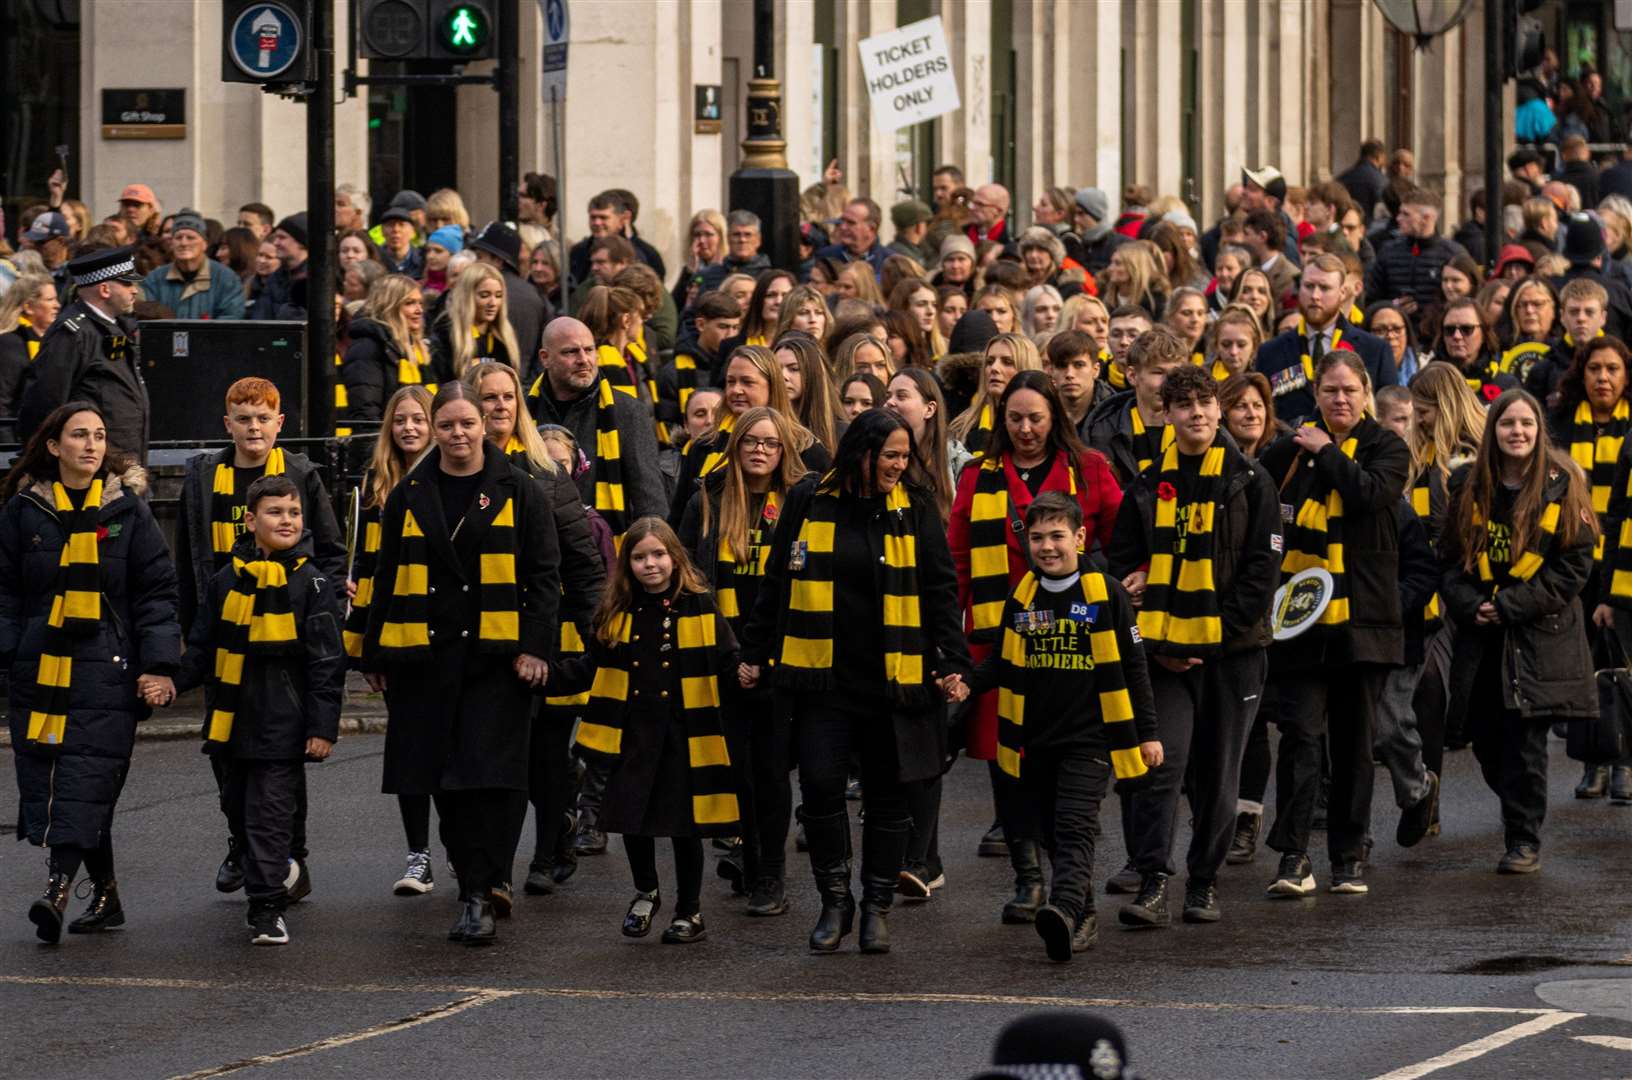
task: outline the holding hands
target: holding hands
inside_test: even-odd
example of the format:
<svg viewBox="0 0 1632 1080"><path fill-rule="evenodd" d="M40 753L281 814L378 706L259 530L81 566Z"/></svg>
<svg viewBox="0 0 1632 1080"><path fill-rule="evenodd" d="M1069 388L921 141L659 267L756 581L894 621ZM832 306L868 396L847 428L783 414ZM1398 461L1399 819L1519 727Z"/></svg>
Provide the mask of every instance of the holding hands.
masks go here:
<svg viewBox="0 0 1632 1080"><path fill-rule="evenodd" d="M761 673L760 666L740 662L737 673L740 684L744 689L752 689L757 686Z"/></svg>
<svg viewBox="0 0 1632 1080"><path fill-rule="evenodd" d="M954 673L935 681L948 703L960 703L968 699L971 694L970 686L964 681L962 675Z"/></svg>
<svg viewBox="0 0 1632 1080"><path fill-rule="evenodd" d="M174 684L170 677L161 675L143 674L138 679L137 689L142 701L150 707L167 706L172 703L176 695Z"/></svg>

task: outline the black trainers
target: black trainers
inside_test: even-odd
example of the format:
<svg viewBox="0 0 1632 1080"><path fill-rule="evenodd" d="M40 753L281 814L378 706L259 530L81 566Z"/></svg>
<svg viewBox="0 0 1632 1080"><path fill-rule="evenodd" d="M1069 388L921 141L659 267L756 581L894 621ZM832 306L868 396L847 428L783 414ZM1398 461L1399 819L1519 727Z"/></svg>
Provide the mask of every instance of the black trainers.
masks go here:
<svg viewBox="0 0 1632 1080"><path fill-rule="evenodd" d="M284 884L287 896L287 903L292 905L301 901L312 893L312 879L308 868L303 860L290 859L288 873Z"/></svg>
<svg viewBox="0 0 1632 1080"><path fill-rule="evenodd" d="M756 883L749 897L746 912L749 916L766 917L780 916L788 911L784 881L778 877L762 876Z"/></svg>
<svg viewBox="0 0 1632 1080"><path fill-rule="evenodd" d="M1413 847L1427 835L1435 818L1440 790L1440 779L1432 770L1427 770L1428 790L1418 802L1402 811L1396 834L1397 844L1404 848Z"/></svg>
<svg viewBox="0 0 1632 1080"><path fill-rule="evenodd" d="M1498 863L1497 870L1498 874L1527 874L1539 871L1541 865L1539 851L1534 845L1520 844L1510 847Z"/></svg>
<svg viewBox="0 0 1632 1080"><path fill-rule="evenodd" d="M897 892L905 901L926 901L932 898L932 891L926 879L927 871L921 866L908 865L902 868L898 875Z"/></svg>
<svg viewBox="0 0 1632 1080"><path fill-rule="evenodd" d="M982 857L1006 857L1008 853L1008 846L1001 823L995 822L980 839L977 849L977 854Z"/></svg>
<svg viewBox="0 0 1632 1080"><path fill-rule="evenodd" d="M748 891L748 883L745 879L745 873L741 846L737 845L716 862L716 876L730 883L733 895L746 895Z"/></svg>
<svg viewBox="0 0 1632 1080"><path fill-rule="evenodd" d="M394 883L393 891L396 896L414 896L428 893L434 890L434 881L431 858L428 851L413 851L408 854L404 874Z"/></svg>
<svg viewBox="0 0 1632 1080"><path fill-rule="evenodd" d="M285 920L282 913L274 909L257 909L249 915L249 923L251 930L251 944L258 946L279 946L288 944L290 939Z"/></svg>
<svg viewBox="0 0 1632 1080"><path fill-rule="evenodd" d="M1133 895L1138 893L1142 884L1143 878L1139 871L1130 864L1123 867L1120 871L1108 880L1105 891L1109 894Z"/></svg>
<svg viewBox="0 0 1632 1080"><path fill-rule="evenodd" d="M1258 813L1243 812L1238 814L1235 832L1225 862L1230 865L1241 865L1251 862L1255 856L1262 823L1262 815Z"/></svg>
<svg viewBox="0 0 1632 1080"><path fill-rule="evenodd" d="M1038 908L1034 922L1037 933L1043 941L1048 959L1058 962L1068 962L1072 957L1073 920L1062 910L1050 904L1046 904Z"/></svg>
<svg viewBox="0 0 1632 1080"><path fill-rule="evenodd" d="M1316 881L1312 871L1312 865L1307 855L1295 853L1282 854L1276 877L1268 887L1267 894L1272 897L1287 897L1298 898L1310 896L1316 890Z"/></svg>
<svg viewBox="0 0 1632 1080"><path fill-rule="evenodd" d="M1363 878L1363 862L1351 862L1334 865L1332 869L1332 882L1328 889L1329 893L1349 895L1362 895L1368 892L1368 887Z"/></svg>
<svg viewBox="0 0 1632 1080"><path fill-rule="evenodd" d="M1211 882L1187 881L1182 918L1185 923L1212 923L1220 920L1221 912L1218 906L1216 888Z"/></svg>
<svg viewBox="0 0 1632 1080"><path fill-rule="evenodd" d="M228 851L218 869L215 885L217 891L224 893L233 893L243 888L244 878L240 853L235 839L229 837Z"/></svg>
<svg viewBox="0 0 1632 1080"><path fill-rule="evenodd" d="M1129 903L1123 905L1119 912L1119 921L1124 925L1139 928L1155 928L1168 926L1170 918L1167 902L1167 877L1163 874L1149 874L1143 878L1137 897Z"/></svg>

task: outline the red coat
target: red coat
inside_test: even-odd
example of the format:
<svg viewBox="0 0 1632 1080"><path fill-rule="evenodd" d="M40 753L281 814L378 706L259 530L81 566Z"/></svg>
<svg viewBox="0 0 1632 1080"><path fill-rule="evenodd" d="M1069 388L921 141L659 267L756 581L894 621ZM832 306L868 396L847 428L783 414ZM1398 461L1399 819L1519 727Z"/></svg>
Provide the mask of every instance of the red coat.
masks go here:
<svg viewBox="0 0 1632 1080"><path fill-rule="evenodd" d="M1089 449L1078 458L1078 501L1082 509L1091 551L1095 543L1108 548L1123 495L1104 455ZM970 607L970 515L979 468L979 458L967 465L960 477L949 524L949 541L959 588L959 601L964 613L966 634L972 630ZM982 697L968 726L967 751L970 757L988 761L996 758L997 708L995 691ZM1004 463L1010 502L1022 520L1034 497L1007 456ZM1022 538L1005 528L1009 559L1009 586L1014 588L1030 569ZM1039 491L1069 491L1071 486L1065 457L1057 456ZM972 658L977 665L990 650L990 646L971 644Z"/></svg>

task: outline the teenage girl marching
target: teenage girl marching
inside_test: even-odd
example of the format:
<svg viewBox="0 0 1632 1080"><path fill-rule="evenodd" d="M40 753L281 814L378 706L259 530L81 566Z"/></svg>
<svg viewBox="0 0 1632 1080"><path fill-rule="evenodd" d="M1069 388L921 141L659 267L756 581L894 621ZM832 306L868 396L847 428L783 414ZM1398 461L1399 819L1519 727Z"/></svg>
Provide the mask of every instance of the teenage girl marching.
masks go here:
<svg viewBox="0 0 1632 1080"><path fill-rule="evenodd" d="M707 935L699 905L704 862L703 836L738 836L742 824L720 708L719 673L736 669L736 639L672 528L656 517L637 519L625 535L616 567L595 620L587 656L559 658L549 684L552 693L571 693L592 682L589 715L576 735L580 751L609 758L611 765L599 822L604 831L622 833L637 892L621 926L625 937L646 937L662 904L656 866L656 838L671 838L676 874L675 916L661 938L667 944L692 943Z"/></svg>

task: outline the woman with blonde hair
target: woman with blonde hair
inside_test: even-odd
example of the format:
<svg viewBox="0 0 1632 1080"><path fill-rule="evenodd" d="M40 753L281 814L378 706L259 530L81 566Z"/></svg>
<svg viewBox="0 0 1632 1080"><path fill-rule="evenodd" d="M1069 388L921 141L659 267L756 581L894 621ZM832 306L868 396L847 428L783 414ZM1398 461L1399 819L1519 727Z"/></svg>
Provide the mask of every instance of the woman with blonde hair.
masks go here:
<svg viewBox="0 0 1632 1080"><path fill-rule="evenodd" d="M0 416L15 416L23 377L38 352L46 330L50 328L61 308L56 281L45 273L22 273L0 299Z"/></svg>
<svg viewBox="0 0 1632 1080"><path fill-rule="evenodd" d="M796 285L782 300L774 330L770 336L771 341L777 340L790 330L796 330L807 334L826 345L834 323L831 313L821 292L812 285Z"/></svg>
<svg viewBox="0 0 1632 1080"><path fill-rule="evenodd" d="M838 296L842 299L858 299L870 305L880 305L884 302L870 264L863 261L851 261L841 269L836 283Z"/></svg>
<svg viewBox="0 0 1632 1080"><path fill-rule="evenodd" d="M488 264L475 263L461 271L449 292L444 312L433 329L431 344L436 377L440 382L461 378L473 363L494 362L515 366L522 356L509 316L505 280L498 269Z"/></svg>
<svg viewBox="0 0 1632 1080"><path fill-rule="evenodd" d="M891 350L884 339L867 332L860 332L847 335L833 352L831 367L835 380L842 381L857 373L871 374L886 386L897 370Z"/></svg>
<svg viewBox="0 0 1632 1080"><path fill-rule="evenodd" d="M985 311L990 315L999 333L1011 333L1022 329L1020 305L1017 301L1013 292L1003 285L992 283L984 286L977 294L973 308Z"/></svg>
<svg viewBox="0 0 1632 1080"><path fill-rule="evenodd" d="M988 342L983 352L983 376L979 388L967 409L951 422L948 431L949 438L958 445L952 453L964 450L974 454L983 453L993 429L995 408L1009 382L1018 371L1042 371L1041 353L1031 340L1019 333L1000 333Z"/></svg>
<svg viewBox="0 0 1632 1080"><path fill-rule="evenodd" d="M1148 241L1136 240L1122 245L1116 249L1104 274L1105 285L1101 290L1103 300L1112 310L1123 304L1132 304L1145 308L1154 323L1164 315L1170 285L1164 269L1164 259L1160 250Z"/></svg>
<svg viewBox="0 0 1632 1080"><path fill-rule="evenodd" d="M773 353L782 373L794 419L812 433L830 454L834 452L846 421L838 403L835 384L825 353L816 339L798 332L791 332L774 342Z"/></svg>
<svg viewBox="0 0 1632 1080"><path fill-rule="evenodd" d="M1256 354L1263 343L1262 331L1257 318L1249 309L1238 305L1228 305L1214 322L1210 334L1211 374L1221 382L1252 369Z"/></svg>
<svg viewBox="0 0 1632 1080"><path fill-rule="evenodd" d="M451 188L443 188L435 191L427 197L425 212L427 233L446 225L453 225L467 232L471 229L471 219L462 197L458 191Z"/></svg>
<svg viewBox="0 0 1632 1080"><path fill-rule="evenodd" d="M350 340L339 372L345 389L345 417L337 418L342 426L384 419L384 405L401 386L430 385L435 377L424 332L424 299L419 283L402 274L387 274L371 287L359 317L350 320L347 327Z"/></svg>
<svg viewBox="0 0 1632 1080"><path fill-rule="evenodd" d="M935 287L920 279L902 279L889 294L888 306L890 310L901 312L913 320L921 330L931 361L937 360L946 353L947 344L939 325L937 306L938 297Z"/></svg>

